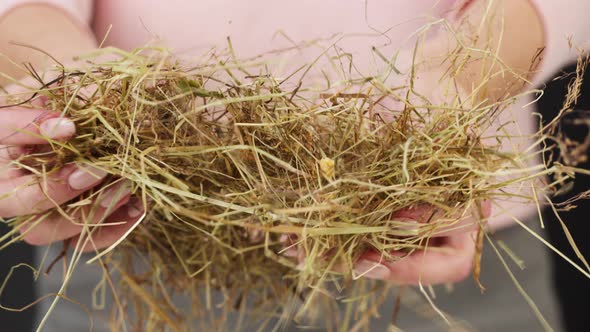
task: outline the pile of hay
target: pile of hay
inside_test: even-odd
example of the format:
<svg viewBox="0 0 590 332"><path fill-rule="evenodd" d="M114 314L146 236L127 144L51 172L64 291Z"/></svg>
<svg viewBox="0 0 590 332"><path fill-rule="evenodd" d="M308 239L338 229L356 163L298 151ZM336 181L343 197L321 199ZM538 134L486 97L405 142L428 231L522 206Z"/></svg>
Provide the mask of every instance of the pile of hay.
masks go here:
<svg viewBox="0 0 590 332"><path fill-rule="evenodd" d="M133 192L148 206L146 215L127 237L95 258L120 282L115 289L120 299L116 311L120 323L128 312L137 314L137 326L155 330L165 327L180 331L190 319L200 319L202 312L183 318L170 300L177 293L190 296L194 307L216 311L210 292L221 291L224 308L266 310L268 317L277 315L296 298L304 300L303 310L317 297L336 293L357 277L351 270L359 255L370 249L381 253L386 260L402 259L391 251L409 254L426 246L434 231L452 227L468 216L479 218L479 203L504 195L501 190L531 176L499 180L498 175L525 168L528 156L502 151L503 132L498 134L498 145L483 145L480 137L497 123L498 115L513 103L513 98L492 103L472 98L463 101L458 95L434 106L421 91L413 90L411 73L395 73L394 66L382 77L342 80L319 88L302 81L289 85L276 78L261 59L239 60L230 55L209 58L207 63L189 68L178 62L166 50L151 48L128 52L104 50L116 55L112 60L100 61L98 56L84 59L84 69L58 66L58 77L33 93L48 99L48 107L74 120L78 129L75 137L67 142L52 142L52 151L30 155L17 162L45 177L68 163L91 165L111 174L105 185L58 209L71 215L111 183L125 178L133 183ZM437 217L419 226L395 215L399 211L426 205L436 206ZM383 78L389 75L409 75L405 86L386 86ZM38 219L38 215L13 219L14 229ZM403 107L391 109L384 106L383 99L397 100ZM14 95L12 101L26 107L32 99ZM89 225L82 237L86 240L100 228ZM539 177L557 170L540 170ZM210 321L223 321L224 313Z"/></svg>

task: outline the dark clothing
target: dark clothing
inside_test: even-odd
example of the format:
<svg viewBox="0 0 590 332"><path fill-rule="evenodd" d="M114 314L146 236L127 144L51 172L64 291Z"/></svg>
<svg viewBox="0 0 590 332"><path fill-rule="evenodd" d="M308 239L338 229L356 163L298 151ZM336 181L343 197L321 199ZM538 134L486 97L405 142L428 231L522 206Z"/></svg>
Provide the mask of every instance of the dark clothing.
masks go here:
<svg viewBox="0 0 590 332"><path fill-rule="evenodd" d="M35 294L33 280L33 271L24 265L19 266L21 267L15 268L0 297L0 303L3 307L14 308L21 308L30 304L35 300ZM19 264L27 264L34 266L33 252L33 248L22 242L0 250L0 284L6 280L10 273L11 269ZM35 317L35 306L24 311L16 312L0 309L0 330L5 331L23 332L32 331ZM0 222L0 236L4 235L10 229L4 224Z"/></svg>
<svg viewBox="0 0 590 332"><path fill-rule="evenodd" d="M576 332L581 331L587 331L590 325L590 318L585 304L590 296L590 280L574 268L562 258L552 253L554 284L557 292L564 323L568 331ZM577 203L577 209L561 213L562 218L573 237L584 257L590 258L590 201L584 200ZM556 117L564 101L568 84L574 77L571 73L575 72L575 66L570 66L564 72L570 74L561 79L548 83L544 95L538 103L539 112L543 115L544 122L548 123ZM587 125L577 125L572 123L573 119L590 119L590 69L585 74L586 81L582 88L582 94L574 107L574 111L561 122L562 130L570 138L577 141L583 141L589 133ZM577 257L569 244L559 221L550 210L546 209L544 216L551 243L582 267L584 266ZM577 174L573 190L562 197L555 197L555 201L559 202L590 189L590 176ZM578 166L590 170L590 163L586 162Z"/></svg>

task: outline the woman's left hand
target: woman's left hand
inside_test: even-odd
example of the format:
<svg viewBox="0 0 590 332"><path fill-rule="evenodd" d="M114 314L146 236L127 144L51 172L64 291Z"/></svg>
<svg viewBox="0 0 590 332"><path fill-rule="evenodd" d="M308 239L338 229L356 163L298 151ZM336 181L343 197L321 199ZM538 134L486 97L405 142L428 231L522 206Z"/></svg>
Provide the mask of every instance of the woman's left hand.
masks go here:
<svg viewBox="0 0 590 332"><path fill-rule="evenodd" d="M388 260L380 254L373 251L365 253L354 265L354 277L362 277L389 281L401 285L425 285L457 282L466 278L472 271L477 252L477 234L480 228L485 226L485 219L491 215L491 204L488 200L481 203L481 204L481 212L476 212L464 218L456 225L451 226L447 229L441 229L437 231L429 238L424 240L423 244L424 249L415 251L408 254L400 252L392 253L396 260ZM396 215L405 219L413 219L421 224L428 221L433 212L433 208L423 207L419 209L402 211ZM473 214L482 214L484 220L480 220Z"/></svg>

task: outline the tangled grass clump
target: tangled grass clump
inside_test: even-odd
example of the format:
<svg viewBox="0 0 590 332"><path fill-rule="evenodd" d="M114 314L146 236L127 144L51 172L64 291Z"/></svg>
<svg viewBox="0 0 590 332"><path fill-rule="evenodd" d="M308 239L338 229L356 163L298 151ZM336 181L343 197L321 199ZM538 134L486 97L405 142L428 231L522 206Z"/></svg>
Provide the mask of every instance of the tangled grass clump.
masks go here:
<svg viewBox="0 0 590 332"><path fill-rule="evenodd" d="M397 260L427 246L429 238L437 231L457 227L463 219L474 215L483 231L486 221L480 214L480 202L508 195L501 190L534 177L564 173L556 169L536 168L524 173L531 156L507 152L501 147L506 133L498 133L497 145L483 144L482 135L498 124L498 115L514 103L513 97L493 103L477 99L478 91L465 100L457 93L441 104L432 104L421 91L414 90L412 76L400 86L388 86L383 78L393 73L394 69L380 77L340 80L320 89L300 81L292 86L273 76L263 61L243 61L219 56L200 66L186 67L164 50L149 48L126 53L116 49L114 60L87 59L83 69L59 66L57 78L34 92L34 97L43 95L49 108L71 118L77 125L76 137L66 142L51 141L52 150L33 153L17 161L22 166L45 177L68 163L90 165L110 174L104 185L44 214L74 215L113 183L126 179L148 209L141 221L119 242L93 259L102 263L109 278L116 274L120 280L118 309L119 322L127 311L136 313L139 327L181 329L188 324L171 300L176 293L190 297L195 307L219 310L211 303L212 290L221 291L223 308L258 308L269 317L280 317L282 310L299 297L307 304L331 292L328 283L340 290L357 277L352 272L354 263L363 252L373 249L387 260ZM427 223L417 224L398 217L400 211L431 205L437 213ZM44 220L36 215L13 219L14 228ZM102 226L87 225L80 242L87 244ZM367 288L367 294L356 296L369 304L375 302L374 288ZM32 99L12 95L13 102L26 108ZM204 312L191 312L189 320L203 318ZM519 175L508 180L498 176L512 173ZM384 100L393 100L395 107L388 107ZM223 321L225 313L211 321ZM453 80L446 77L452 92Z"/></svg>

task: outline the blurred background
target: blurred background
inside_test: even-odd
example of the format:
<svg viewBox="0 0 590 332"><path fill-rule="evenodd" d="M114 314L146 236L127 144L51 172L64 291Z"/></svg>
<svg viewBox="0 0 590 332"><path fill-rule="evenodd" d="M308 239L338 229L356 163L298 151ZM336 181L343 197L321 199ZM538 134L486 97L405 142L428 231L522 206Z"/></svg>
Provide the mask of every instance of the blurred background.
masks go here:
<svg viewBox="0 0 590 332"><path fill-rule="evenodd" d="M34 289L34 275L31 269L23 266L17 268L12 268L20 264L34 264L34 249L26 243L22 242L11 246L0 251L0 285L3 285L3 290L0 297L0 305L2 305L2 309L0 309L0 331L28 332L33 330L35 314L35 306L23 311L12 311L4 308L10 308L17 309L25 307L35 301L36 295ZM10 230L4 223L0 223L0 236L4 235ZM7 279L12 269L14 273Z"/></svg>
<svg viewBox="0 0 590 332"><path fill-rule="evenodd" d="M567 332L588 331L590 324L590 316L585 305L590 295L590 280L577 271L562 258L552 252L551 256L553 265L553 285L555 289L564 327ZM589 137L590 113L590 70L586 70L584 83L582 87L582 94L570 113L561 124L563 132L571 139L578 142L583 142ZM584 257L590 258L590 202L585 198L577 203L577 208L561 214L563 220ZM547 83L545 94L538 104L539 111L543 116L545 122L551 121L557 114L563 104L569 83L572 79L577 66L573 64L566 68L560 73L561 79L556 79ZM559 220L549 211L545 209L545 218L550 242L579 265L583 267L583 263L579 260L569 244ZM577 175L573 190L562 197L553 198L555 202L563 201L585 191L590 190L590 176L584 175ZM582 120L585 125L576 125L571 122L576 119ZM590 163L586 162L578 166L590 170Z"/></svg>

